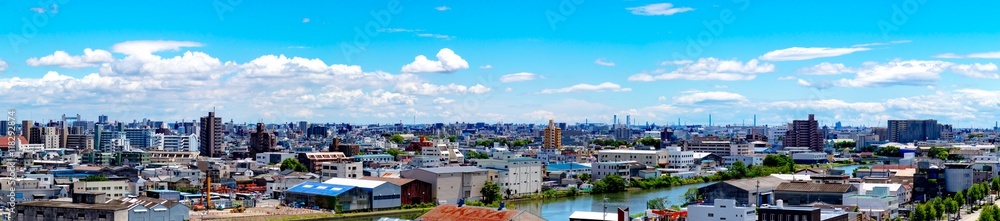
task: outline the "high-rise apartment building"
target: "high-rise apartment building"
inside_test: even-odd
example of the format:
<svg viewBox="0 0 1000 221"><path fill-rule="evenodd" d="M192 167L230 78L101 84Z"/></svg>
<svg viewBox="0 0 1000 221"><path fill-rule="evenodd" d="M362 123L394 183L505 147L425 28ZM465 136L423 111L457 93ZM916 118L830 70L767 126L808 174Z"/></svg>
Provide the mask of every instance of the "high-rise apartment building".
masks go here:
<svg viewBox="0 0 1000 221"><path fill-rule="evenodd" d="M909 143L917 141L936 140L941 139L942 126L938 124L936 120L929 119L927 120L888 120L888 137L891 142L905 143Z"/></svg>
<svg viewBox="0 0 1000 221"><path fill-rule="evenodd" d="M251 157L256 159L256 153L270 152L272 151L272 147L277 146L277 137L272 133L266 130L264 123L257 123L255 131L251 132L251 136L249 152Z"/></svg>
<svg viewBox="0 0 1000 221"><path fill-rule="evenodd" d="M197 152L199 147L198 137L194 134L182 135L170 135L156 134L155 136L162 140L161 144L163 151L174 152Z"/></svg>
<svg viewBox="0 0 1000 221"><path fill-rule="evenodd" d="M208 116L202 117L200 122L199 147L201 156L212 157L222 157L225 153L223 135L224 129L222 123L222 119L215 116L215 112L209 112Z"/></svg>
<svg viewBox="0 0 1000 221"><path fill-rule="evenodd" d="M814 114L809 114L808 120L794 120L790 126L784 138L783 143L785 147L809 147L810 150L817 151L823 151L823 135L820 133L818 123L814 118Z"/></svg>
<svg viewBox="0 0 1000 221"><path fill-rule="evenodd" d="M561 149L562 135L561 137L562 129L554 125L554 120L550 119L547 127L543 131L543 149Z"/></svg>
<svg viewBox="0 0 1000 221"><path fill-rule="evenodd" d="M34 122L31 120L23 120L21 126L21 131L22 135L25 139L31 143L31 128L34 126Z"/></svg>
<svg viewBox="0 0 1000 221"><path fill-rule="evenodd" d="M150 128L129 128L125 130L126 138L128 138L132 147L138 148L144 150L149 150L153 143L153 137L154 131Z"/></svg>
<svg viewBox="0 0 1000 221"><path fill-rule="evenodd" d="M0 136L7 136L8 126L8 121L4 120L0 120Z"/></svg>

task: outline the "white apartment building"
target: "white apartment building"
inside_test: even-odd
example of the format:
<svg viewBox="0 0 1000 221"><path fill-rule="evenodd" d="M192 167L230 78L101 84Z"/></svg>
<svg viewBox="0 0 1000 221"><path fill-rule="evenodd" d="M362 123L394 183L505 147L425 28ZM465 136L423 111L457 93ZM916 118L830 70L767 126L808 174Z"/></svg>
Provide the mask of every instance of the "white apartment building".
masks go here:
<svg viewBox="0 0 1000 221"><path fill-rule="evenodd" d="M322 168L320 173L321 179L342 178L357 179L363 176L363 166L361 162L347 161L338 161L334 162L323 162L321 165Z"/></svg>
<svg viewBox="0 0 1000 221"><path fill-rule="evenodd" d="M592 163L591 171L593 172L591 179L594 180L598 180L602 179L608 175L615 174L623 178L627 179L633 175L632 171L635 170L636 171L641 170L646 168L646 166L642 164L635 161L618 161L614 162L600 162Z"/></svg>
<svg viewBox="0 0 1000 221"><path fill-rule="evenodd" d="M42 129L42 139L44 147L42 148L47 149L52 149L61 148L60 145L60 137L56 132L56 128L54 127L45 127L43 128Z"/></svg>
<svg viewBox="0 0 1000 221"><path fill-rule="evenodd" d="M186 152L198 152L199 141L197 135L193 134L185 135L171 135L155 134L153 140L154 138L154 143L162 143L161 149L165 151Z"/></svg>
<svg viewBox="0 0 1000 221"><path fill-rule="evenodd" d="M636 161L650 167L660 166L664 166L668 165L669 157L668 151L660 150L634 150L617 149L613 150L602 150L598 152L597 161L602 162Z"/></svg>
<svg viewBox="0 0 1000 221"><path fill-rule="evenodd" d="M132 192L126 180L115 180L111 181L81 181L75 182L73 186L74 190L74 193L86 192L99 193L104 193L110 199L115 199L128 196Z"/></svg>
<svg viewBox="0 0 1000 221"><path fill-rule="evenodd" d="M692 205L688 207L688 220L707 221L753 221L757 220L756 210L751 207L736 207L736 201L732 199L715 199L714 205Z"/></svg>
<svg viewBox="0 0 1000 221"><path fill-rule="evenodd" d="M667 150L668 159L666 168L676 170L689 170L694 163L694 151L680 151L681 147L668 147Z"/></svg>
<svg viewBox="0 0 1000 221"><path fill-rule="evenodd" d="M509 189L512 196L519 196L541 192L543 178L542 165L542 160L532 158L520 157L521 158L503 159L478 159L476 162L479 168L497 171L497 177L489 177L490 181L498 184L501 188L501 193L505 195Z"/></svg>
<svg viewBox="0 0 1000 221"><path fill-rule="evenodd" d="M738 161L743 162L744 165L748 167L750 166L757 165L762 165L764 157L760 155L740 155L738 156L728 156L724 157L725 162L724 163L727 167Z"/></svg>
<svg viewBox="0 0 1000 221"><path fill-rule="evenodd" d="M716 155L724 157L727 156L752 155L753 150L748 143L733 143L729 141L701 141L703 142L690 143L685 146L684 150L686 151L701 152L712 153Z"/></svg>

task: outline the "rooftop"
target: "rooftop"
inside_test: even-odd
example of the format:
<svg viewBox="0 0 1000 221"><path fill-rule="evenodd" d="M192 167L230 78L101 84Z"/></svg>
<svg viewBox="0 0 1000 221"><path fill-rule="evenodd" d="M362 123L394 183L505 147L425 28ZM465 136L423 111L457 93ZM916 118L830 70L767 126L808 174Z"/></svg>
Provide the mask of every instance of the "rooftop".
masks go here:
<svg viewBox="0 0 1000 221"><path fill-rule="evenodd" d="M366 180L355 179L339 178L332 178L322 182L328 184L332 184L348 186L354 186L362 188L371 189L387 183L386 181Z"/></svg>
<svg viewBox="0 0 1000 221"><path fill-rule="evenodd" d="M433 173L457 173L480 172L486 172L487 170L472 166L461 166L457 167L447 167L425 168L419 168L419 170L424 170Z"/></svg>
<svg viewBox="0 0 1000 221"><path fill-rule="evenodd" d="M774 191L809 192L834 193L845 193L850 191L854 187L850 184L821 184L815 183L793 182L787 183L782 183L777 186Z"/></svg>
<svg viewBox="0 0 1000 221"><path fill-rule="evenodd" d="M299 193L315 195L332 196L330 197L338 196L356 187L352 186L348 186L332 184L321 183L313 181L307 181L288 189L287 192Z"/></svg>
<svg viewBox="0 0 1000 221"><path fill-rule="evenodd" d="M365 176L360 178L361 180L365 180L382 181L388 182L401 186L405 185L415 180L413 179L399 178L379 177Z"/></svg>

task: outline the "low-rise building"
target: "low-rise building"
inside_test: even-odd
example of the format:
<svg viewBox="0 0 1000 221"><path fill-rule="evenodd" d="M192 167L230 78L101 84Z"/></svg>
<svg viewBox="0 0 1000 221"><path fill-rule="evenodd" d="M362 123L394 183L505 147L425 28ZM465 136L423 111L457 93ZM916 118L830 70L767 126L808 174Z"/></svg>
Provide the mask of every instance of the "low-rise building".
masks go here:
<svg viewBox="0 0 1000 221"><path fill-rule="evenodd" d="M616 149L611 150L602 150L597 152L597 162L612 162L631 161L635 161L651 167L660 166L667 166L669 161L669 155L668 151L662 150L638 150Z"/></svg>
<svg viewBox="0 0 1000 221"><path fill-rule="evenodd" d="M470 166L463 166L459 167L451 167L423 168L407 170L400 172L402 178L414 179L426 182L432 185L432 197L439 202L452 203L456 202L460 199L475 200L479 200L483 197L480 192L483 186L488 179L487 174L488 170Z"/></svg>
<svg viewBox="0 0 1000 221"><path fill-rule="evenodd" d="M799 181L794 181L780 184L774 189L774 197L777 201L779 199L790 205L800 205L817 202L839 205L845 203L844 198L857 192L857 188L850 184L822 183L814 183Z"/></svg>
<svg viewBox="0 0 1000 221"><path fill-rule="evenodd" d="M383 181L393 183L400 186L400 200L402 205L408 205L432 202L431 196L432 188L431 184L419 180L402 178L373 177L369 176L365 176L360 179L364 180Z"/></svg>
<svg viewBox="0 0 1000 221"><path fill-rule="evenodd" d="M336 178L332 178L322 182L326 184L332 184L346 186L353 186L359 188L369 196L370 202L369 208L376 210L395 208L399 208L401 205L401 187L391 182L384 181Z"/></svg>
<svg viewBox="0 0 1000 221"><path fill-rule="evenodd" d="M349 161L337 161L333 162L323 162L321 172L320 170L321 179L340 178L346 178L355 179L363 177L363 166L361 162Z"/></svg>
<svg viewBox="0 0 1000 221"><path fill-rule="evenodd" d="M757 220L757 215L754 207L743 207L737 206L736 200L728 199L715 199L713 205L692 205L688 207L688 220L709 221L753 221Z"/></svg>
<svg viewBox="0 0 1000 221"><path fill-rule="evenodd" d="M640 170L644 170L647 169L647 166L635 161L617 161L615 162L599 162L593 163L591 169L594 173L592 174L591 179L596 181L602 179L607 176L614 174L626 179L630 177L637 176Z"/></svg>
<svg viewBox="0 0 1000 221"><path fill-rule="evenodd" d="M520 157L521 158L501 159L482 159L476 160L477 166L484 169L495 170L498 176L496 177L489 177L491 181L497 184L501 187L501 193L508 197L521 196L529 194L536 194L541 192L543 175L542 168L542 161L537 159L532 158Z"/></svg>
<svg viewBox="0 0 1000 221"><path fill-rule="evenodd" d="M112 180L108 181L81 181L73 183L73 193L84 192L98 192L106 194L106 197L110 199L114 199L128 196L132 191L128 184L127 180Z"/></svg>

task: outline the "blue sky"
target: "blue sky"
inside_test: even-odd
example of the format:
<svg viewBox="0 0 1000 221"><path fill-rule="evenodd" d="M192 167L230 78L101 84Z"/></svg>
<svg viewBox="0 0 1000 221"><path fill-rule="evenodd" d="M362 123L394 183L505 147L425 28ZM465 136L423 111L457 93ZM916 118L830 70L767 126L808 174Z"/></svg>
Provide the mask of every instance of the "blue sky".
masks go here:
<svg viewBox="0 0 1000 221"><path fill-rule="evenodd" d="M1000 59L1000 27L991 22L1000 19L992 10L999 2L877 1L818 2L782 1L585 1L581 0L504 2L454 1L319 1L288 4L272 1L178 1L166 3L134 2L99 4L66 0L44 2L0 1L0 29L6 36L0 46L0 105L18 109L20 119L51 120L62 114L81 114L90 120L103 113L120 120L149 118L168 121L195 119L214 107L222 117L240 122L318 121L364 123L411 122L543 122L549 118L569 122L610 122L613 115L630 115L644 123L707 123L709 113L720 124L749 122L756 113L760 124L780 124L813 113L827 125L839 120L849 125L883 125L887 119L932 118L961 127L991 127L1000 113L1000 74L994 60Z"/></svg>

